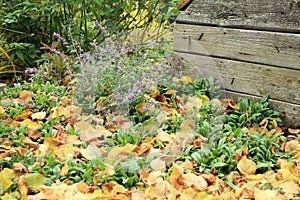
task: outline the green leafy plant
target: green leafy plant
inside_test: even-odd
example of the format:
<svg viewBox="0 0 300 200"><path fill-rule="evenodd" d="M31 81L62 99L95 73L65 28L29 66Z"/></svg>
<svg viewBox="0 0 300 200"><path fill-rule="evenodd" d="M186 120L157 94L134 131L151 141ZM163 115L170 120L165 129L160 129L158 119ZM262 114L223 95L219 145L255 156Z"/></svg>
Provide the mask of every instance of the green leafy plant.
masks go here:
<svg viewBox="0 0 300 200"><path fill-rule="evenodd" d="M234 126L241 127L246 126L248 127L252 126L259 127L259 123L264 119L272 120L276 121L279 126L283 125L282 124L282 120L280 118L280 113L269 108L268 97L268 95L266 95L258 102L251 101L250 103L248 99L246 99L246 98L238 100L237 105L240 108L237 110L235 110L227 115L226 118L226 122L229 123ZM273 128L271 124L269 124L269 128Z"/></svg>
<svg viewBox="0 0 300 200"><path fill-rule="evenodd" d="M112 146L118 145L120 146L124 146L129 143L138 145L141 141L142 139L139 133L130 130L126 130L118 129L111 137L106 139Z"/></svg>

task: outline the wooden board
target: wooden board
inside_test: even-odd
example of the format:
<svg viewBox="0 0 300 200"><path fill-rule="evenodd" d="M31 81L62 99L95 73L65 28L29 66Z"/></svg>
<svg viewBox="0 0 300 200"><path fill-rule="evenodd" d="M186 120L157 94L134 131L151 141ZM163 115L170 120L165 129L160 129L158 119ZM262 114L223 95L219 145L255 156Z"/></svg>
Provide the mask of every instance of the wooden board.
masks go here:
<svg viewBox="0 0 300 200"><path fill-rule="evenodd" d="M271 99L269 99L270 106L273 110L280 111L282 115L282 119L285 126L293 128L299 128L300 126L300 105L288 103ZM262 98L252 95L239 93L231 91L227 91L226 93L227 97L229 97L236 100L239 98L247 98L250 100L258 101Z"/></svg>
<svg viewBox="0 0 300 200"><path fill-rule="evenodd" d="M248 30L229 28L223 28L206 26L194 25L176 24L174 34L174 50L213 56L236 60L246 61L250 62L282 67L300 70L300 34L274 32L266 31Z"/></svg>
<svg viewBox="0 0 300 200"><path fill-rule="evenodd" d="M254 95L255 96L262 96L269 94L272 99L300 105L300 70L296 70L276 67L237 61L226 59L216 58L194 54L191 54L183 52L176 52L176 55L189 63L184 68L196 68L204 77L212 76L218 79L223 83L223 87L229 90L241 93ZM195 69L191 71L196 71Z"/></svg>
<svg viewBox="0 0 300 200"><path fill-rule="evenodd" d="M226 88L223 98L230 97L236 100L239 98L247 98L251 100L259 101L263 95L268 94L264 92L260 93L267 88L273 87L276 89L269 91L270 96L270 100L269 100L271 108L282 113L282 117L285 126L296 128L299 127L300 129L300 107L299 103L290 103L290 98L289 93L293 93L293 90L289 91L281 83L279 79L275 86L269 86L261 85L260 81L267 81L263 80L257 81L257 79L253 79L250 77L245 78L239 76L243 76L240 72L240 68L244 64L239 62L216 58L211 58L207 56L203 56L184 53L178 52L174 52L172 58L170 61L175 68L176 66L178 71L182 71L187 73L183 75L191 75L189 76L199 75L207 78L207 77L211 76L215 77L218 81L224 83L220 85ZM278 86L281 90L285 90L281 96L285 100L278 100L274 99L274 96L279 95ZM256 76L253 78L260 76L260 73L255 73L255 69L250 71ZM299 87L296 87L295 94L299 95ZM258 93L258 95L251 94L253 91ZM249 63L244 66L249 68L250 64ZM272 68L273 67L263 66L262 67ZM217 64L221 62L225 65ZM239 81L234 80L238 77ZM231 82L233 77L234 79L233 83ZM229 71L226 70L231 68L231 70ZM273 76L274 80L277 80ZM270 76L269 79L272 79ZM240 66L236 68L236 66ZM232 72L235 71L236 73Z"/></svg>
<svg viewBox="0 0 300 200"><path fill-rule="evenodd" d="M176 21L177 23L194 24L208 24L217 26L232 27L237 27L249 29L272 30L277 31L296 32L300 32L300 7L292 0L245 0L241 1L235 0L194 0L185 12L179 15Z"/></svg>

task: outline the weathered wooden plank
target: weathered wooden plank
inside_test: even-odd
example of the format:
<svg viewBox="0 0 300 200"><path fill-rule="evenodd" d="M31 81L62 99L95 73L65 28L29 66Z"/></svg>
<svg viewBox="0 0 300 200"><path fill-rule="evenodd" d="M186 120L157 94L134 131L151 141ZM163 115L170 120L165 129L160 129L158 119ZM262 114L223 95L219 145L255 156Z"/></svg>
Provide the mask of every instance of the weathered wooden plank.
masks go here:
<svg viewBox="0 0 300 200"><path fill-rule="evenodd" d="M192 73L196 69L205 77L212 76L220 80L223 84L224 88L241 93L250 94L257 96L262 96L269 94L272 99L296 104L300 105L300 70L289 69L269 66L231 60L198 55L180 52L176 52L177 56L182 58L182 62L187 62L183 68L188 71L186 68L191 68Z"/></svg>
<svg viewBox="0 0 300 200"><path fill-rule="evenodd" d="M298 69L300 69L300 34L286 33L263 31L248 30L228 28L224 28L205 26L192 25L176 24L174 34L174 50L189 52L227 58L237 60L242 60L251 62L284 67Z"/></svg>
<svg viewBox="0 0 300 200"><path fill-rule="evenodd" d="M283 30L289 32L300 32L300 9L296 3L292 0L242 0L244 1L236 0L194 0L188 8L188 9L178 16L177 23L202 24L208 24L227 27L240 27L253 29L272 30Z"/></svg>
<svg viewBox="0 0 300 200"><path fill-rule="evenodd" d="M300 105L279 101L273 99L269 99L270 107L274 110L279 111L281 112L284 125L285 126L293 128L299 128L300 126ZM227 97L229 97L236 100L239 98L247 98L251 100L258 101L262 98L260 97L254 96L252 95L239 93L231 91L227 91L226 93Z"/></svg>

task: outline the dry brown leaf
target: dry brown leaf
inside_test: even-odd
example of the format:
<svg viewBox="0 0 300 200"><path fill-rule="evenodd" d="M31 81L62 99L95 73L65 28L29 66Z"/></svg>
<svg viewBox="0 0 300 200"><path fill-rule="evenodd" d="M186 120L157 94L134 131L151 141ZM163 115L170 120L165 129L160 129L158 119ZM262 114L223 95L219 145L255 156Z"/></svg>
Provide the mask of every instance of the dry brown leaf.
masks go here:
<svg viewBox="0 0 300 200"><path fill-rule="evenodd" d="M27 145L31 148L38 149L39 147L39 143L37 142L33 142L30 138L26 136L22 141L23 143Z"/></svg>
<svg viewBox="0 0 300 200"><path fill-rule="evenodd" d="M142 143L139 147L138 152L136 152L140 155L145 153L149 151L153 146L152 144L148 143Z"/></svg>
<svg viewBox="0 0 300 200"><path fill-rule="evenodd" d="M131 198L129 199L134 200L142 200L146 199L146 195L143 191L137 190L132 190L131 192L130 190L131 196Z"/></svg>
<svg viewBox="0 0 300 200"><path fill-rule="evenodd" d="M22 163L18 162L19 163L15 163L13 164L14 168L13 168L15 172L26 173L29 171L27 169Z"/></svg>
<svg viewBox="0 0 300 200"><path fill-rule="evenodd" d="M28 131L28 135L31 139L35 140L41 137L42 135L42 131L38 129L29 129Z"/></svg>
<svg viewBox="0 0 300 200"><path fill-rule="evenodd" d="M165 132L161 129L158 129L157 133L158 131L158 133L155 137L157 140L162 142L163 143L169 143L173 142L173 139L171 135Z"/></svg>
<svg viewBox="0 0 300 200"><path fill-rule="evenodd" d="M30 190L28 186L28 184L23 174L21 177L20 175L19 182L19 186L18 188L21 194L23 195L27 195Z"/></svg>
<svg viewBox="0 0 300 200"><path fill-rule="evenodd" d="M182 180L182 175L184 171L184 169L178 165L174 165L173 169L170 175L167 179L167 180L173 187L179 191L180 191L184 188L184 184Z"/></svg>
<svg viewBox="0 0 300 200"><path fill-rule="evenodd" d="M137 150L138 146L137 145L133 145L133 144L128 143L124 146L120 148L125 152L130 153L131 152L135 152Z"/></svg>
<svg viewBox="0 0 300 200"><path fill-rule="evenodd" d="M256 166L255 162L254 162L251 160L247 159L246 155L245 157L244 155L243 158L238 162L237 167L242 174L247 175L255 174L256 170Z"/></svg>
<svg viewBox="0 0 300 200"><path fill-rule="evenodd" d="M69 105L71 101L68 97L64 96L61 98L61 105L65 107Z"/></svg>
<svg viewBox="0 0 300 200"><path fill-rule="evenodd" d="M206 183L213 184L216 182L216 176L213 175L213 174L206 172L205 171L202 175L202 177L208 182Z"/></svg>
<svg viewBox="0 0 300 200"><path fill-rule="evenodd" d="M69 168L67 164L64 164L64 165L61 170L60 172L60 176L66 176L68 174Z"/></svg>
<svg viewBox="0 0 300 200"><path fill-rule="evenodd" d="M182 180L185 184L186 186L191 187L199 191L204 190L208 187L208 183L207 182L201 175L197 175L193 173L189 173L187 174L183 174L182 176L183 180Z"/></svg>
<svg viewBox="0 0 300 200"><path fill-rule="evenodd" d="M198 139L193 140L193 144L195 148L200 148L202 143L207 143L208 139L199 134L197 138Z"/></svg>

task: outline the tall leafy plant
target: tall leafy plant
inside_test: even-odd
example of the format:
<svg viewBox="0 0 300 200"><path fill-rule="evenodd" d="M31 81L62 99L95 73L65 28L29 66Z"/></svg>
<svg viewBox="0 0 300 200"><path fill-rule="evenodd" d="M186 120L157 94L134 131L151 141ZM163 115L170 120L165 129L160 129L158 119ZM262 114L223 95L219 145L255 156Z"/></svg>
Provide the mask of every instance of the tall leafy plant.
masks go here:
<svg viewBox="0 0 300 200"><path fill-rule="evenodd" d="M69 44L73 40L82 41L82 46L85 51L90 50L90 42L96 40L100 42L106 37L112 34L134 30L136 28L149 26L152 23L157 23L154 25L160 27L164 24L166 24L168 19L171 14L176 12L176 5L180 4L178 0L167 1L163 0L152 0L148 1L144 0L135 1L115 0L78 0L74 1L66 0L61 0L57 1L51 0L16 0L12 1L4 0L0 0L0 32L7 34L12 34L13 36L9 38L8 43L13 43L10 48L14 49L10 53L18 60L19 64L28 67L33 67L36 63L33 62L40 53L39 48L42 43L52 43L53 33L59 33ZM105 32L94 26L95 21L99 21L98 26L105 27L109 31ZM68 52L67 47L64 51Z"/></svg>

